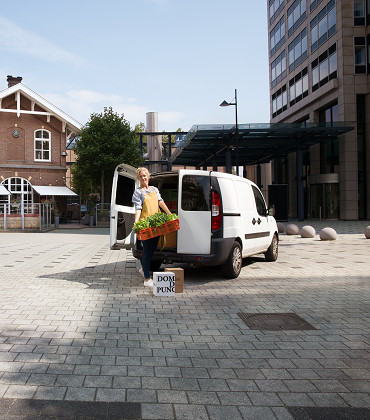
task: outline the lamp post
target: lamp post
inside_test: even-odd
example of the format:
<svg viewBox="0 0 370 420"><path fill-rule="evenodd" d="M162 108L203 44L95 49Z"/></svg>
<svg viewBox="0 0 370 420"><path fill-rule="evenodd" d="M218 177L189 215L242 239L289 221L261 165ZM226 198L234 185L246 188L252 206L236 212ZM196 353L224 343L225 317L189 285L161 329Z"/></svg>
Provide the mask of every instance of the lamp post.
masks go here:
<svg viewBox="0 0 370 420"><path fill-rule="evenodd" d="M237 89L235 89L235 97L231 103L225 101L225 100L219 105L222 107L233 105L235 106L235 117L236 121L235 130L235 139L236 153L235 157L236 161L236 174L239 175L239 160L238 141L238 127L237 108Z"/></svg>

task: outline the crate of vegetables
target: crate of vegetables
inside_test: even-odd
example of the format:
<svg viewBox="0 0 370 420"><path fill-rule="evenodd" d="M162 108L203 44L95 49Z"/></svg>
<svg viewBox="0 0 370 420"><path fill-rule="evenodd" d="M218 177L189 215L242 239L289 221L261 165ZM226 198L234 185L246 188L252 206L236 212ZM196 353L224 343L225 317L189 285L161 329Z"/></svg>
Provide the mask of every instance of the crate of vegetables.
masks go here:
<svg viewBox="0 0 370 420"><path fill-rule="evenodd" d="M179 220L177 215L173 213L173 214L168 215L164 213L155 213L155 214L139 221L134 224L134 232L136 233L139 240L145 240L168 233L175 231L180 229Z"/></svg>

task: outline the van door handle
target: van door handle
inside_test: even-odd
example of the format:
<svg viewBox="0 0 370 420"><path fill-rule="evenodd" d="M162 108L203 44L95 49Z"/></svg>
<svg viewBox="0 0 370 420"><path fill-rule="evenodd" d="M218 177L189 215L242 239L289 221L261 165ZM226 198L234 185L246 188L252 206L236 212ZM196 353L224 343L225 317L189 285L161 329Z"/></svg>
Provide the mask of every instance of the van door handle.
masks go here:
<svg viewBox="0 0 370 420"><path fill-rule="evenodd" d="M111 216L112 219L115 219L115 216Z"/></svg>
<svg viewBox="0 0 370 420"><path fill-rule="evenodd" d="M252 219L252 223L254 226L257 222L255 218Z"/></svg>
<svg viewBox="0 0 370 420"><path fill-rule="evenodd" d="M261 219L259 218L258 217L257 223L260 224L261 223Z"/></svg>

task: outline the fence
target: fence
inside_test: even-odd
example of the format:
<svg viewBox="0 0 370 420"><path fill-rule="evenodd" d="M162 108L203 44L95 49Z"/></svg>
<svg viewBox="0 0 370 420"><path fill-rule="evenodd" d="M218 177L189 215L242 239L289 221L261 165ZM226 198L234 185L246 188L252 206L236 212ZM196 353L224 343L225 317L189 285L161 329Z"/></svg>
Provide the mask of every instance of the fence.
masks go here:
<svg viewBox="0 0 370 420"><path fill-rule="evenodd" d="M51 226L52 213L50 204L37 203L24 205L24 203L14 204L8 204L2 203L0 206L0 230L42 230L50 228Z"/></svg>
<svg viewBox="0 0 370 420"><path fill-rule="evenodd" d="M110 224L110 203L99 203L96 205L95 212L96 210L95 218L95 222L96 226L104 227L108 227Z"/></svg>

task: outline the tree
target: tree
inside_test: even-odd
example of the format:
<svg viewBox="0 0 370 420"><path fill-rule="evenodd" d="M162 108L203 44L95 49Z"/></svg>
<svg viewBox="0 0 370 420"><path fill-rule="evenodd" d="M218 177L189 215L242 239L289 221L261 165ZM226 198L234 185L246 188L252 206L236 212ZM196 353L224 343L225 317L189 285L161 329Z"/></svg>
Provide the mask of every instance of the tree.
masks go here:
<svg viewBox="0 0 370 420"><path fill-rule="evenodd" d="M114 112L111 107L105 107L102 113L92 113L87 124L83 127L80 138L76 142L74 149L77 156L76 162L73 169L73 175L76 175L76 181L72 184L78 186L84 191L85 195L93 190L100 190L101 196L101 203L105 202L104 187L111 187L114 170L118 164L125 163L135 167L139 166L143 163L139 149L139 143L135 131L131 129L130 124L124 119L124 115L121 116ZM89 191L85 190L89 187Z"/></svg>
<svg viewBox="0 0 370 420"><path fill-rule="evenodd" d="M143 122L139 122L141 123L136 124L134 130L137 135L137 138L140 146L140 133L144 133L146 130L145 124ZM143 154L147 152L147 136L142 136L143 146L142 152Z"/></svg>

